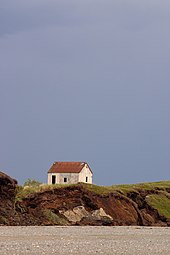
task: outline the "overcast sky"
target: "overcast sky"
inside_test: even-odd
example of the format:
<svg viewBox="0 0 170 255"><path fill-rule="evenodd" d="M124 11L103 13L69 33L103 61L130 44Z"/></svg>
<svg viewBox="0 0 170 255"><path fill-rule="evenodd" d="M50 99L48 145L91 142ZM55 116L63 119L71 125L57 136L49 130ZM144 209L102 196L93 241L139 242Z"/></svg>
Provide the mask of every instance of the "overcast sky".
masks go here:
<svg viewBox="0 0 170 255"><path fill-rule="evenodd" d="M0 166L0 170L17 179L21 185L27 178L35 179L43 182L47 182L47 172L54 161L87 161L94 172L94 183L102 185L110 185L116 183L130 183L170 179L170 0L164 0L30 0L0 0Z"/></svg>

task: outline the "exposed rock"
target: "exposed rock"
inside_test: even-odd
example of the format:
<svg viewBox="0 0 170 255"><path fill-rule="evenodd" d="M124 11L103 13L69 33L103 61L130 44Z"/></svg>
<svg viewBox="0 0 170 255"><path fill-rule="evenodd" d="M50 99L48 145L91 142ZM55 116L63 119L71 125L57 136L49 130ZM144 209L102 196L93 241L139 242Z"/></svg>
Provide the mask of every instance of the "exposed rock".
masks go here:
<svg viewBox="0 0 170 255"><path fill-rule="evenodd" d="M113 219L110 215L106 214L106 213L103 208L99 208L98 210L95 210L90 213L92 214L88 214L85 218L84 216L79 223L79 225L90 225L95 226L93 225L102 226L102 225L105 226L114 225L113 220Z"/></svg>
<svg viewBox="0 0 170 255"><path fill-rule="evenodd" d="M106 214L106 213L103 208L101 208L92 212L92 216L93 216L99 219L99 220L103 218L101 217L105 217L111 219L109 220L113 220L113 219L110 215Z"/></svg>
<svg viewBox="0 0 170 255"><path fill-rule="evenodd" d="M108 217L109 221L110 220L109 222L113 220L113 219L110 215L106 214L106 213L103 208L101 208L97 210L91 212L91 213L87 211L84 207L85 206L79 206L75 207L71 210L64 211L60 210L59 213L65 216L69 222L76 223L80 222L83 218L86 218L86 221L92 222L97 221L99 222L104 220L104 222L106 222ZM85 220L84 221L85 223ZM83 221L82 222L83 224Z"/></svg>
<svg viewBox="0 0 170 255"><path fill-rule="evenodd" d="M85 206L79 206L75 207L71 210L63 211L61 210L59 211L61 215L62 213L68 220L69 221L73 223L80 222L82 218L87 217L89 215L89 211L88 213L87 210L83 207Z"/></svg>
<svg viewBox="0 0 170 255"><path fill-rule="evenodd" d="M17 181L16 181L4 173L0 172L0 224L7 225L132 225L155 226L170 226L170 218L164 216L147 202L147 198L152 194L159 194L160 190L139 190L130 192L125 195L121 192L116 191L105 194L98 194L87 189L85 185L76 185L59 188L50 189L42 192L31 194L20 200L16 199L17 185ZM170 189L166 189L167 198L169 199Z"/></svg>
<svg viewBox="0 0 170 255"><path fill-rule="evenodd" d="M3 225L8 225L12 224L14 215L15 196L16 188L17 181L13 179L7 175L1 172L0 173L0 224Z"/></svg>
<svg viewBox="0 0 170 255"><path fill-rule="evenodd" d="M148 211L146 209L142 209L141 211L143 218L145 224L143 225L149 225L147 226L154 225L155 221L154 217L150 214L146 212Z"/></svg>
<svg viewBox="0 0 170 255"><path fill-rule="evenodd" d="M17 182L16 180L11 178L11 177L2 172L0 172L0 195L1 199L4 195L4 197L12 197L10 196L14 197L15 195L15 190Z"/></svg>
<svg viewBox="0 0 170 255"><path fill-rule="evenodd" d="M108 217L104 217L106 216L101 217L89 215L90 216L85 217L80 221L78 225L83 225L98 226L109 226L114 225L114 222Z"/></svg>
<svg viewBox="0 0 170 255"><path fill-rule="evenodd" d="M64 224L93 225L132 225L161 226L169 224L166 218L161 216L158 212L147 204L145 200L147 193L142 191L142 195L138 193L137 196L131 196L134 199L127 197L131 195L126 196L117 192L104 195L98 195L85 189L83 185L71 186L49 190L43 192L30 195L21 201L16 203L16 209L20 217L20 224L31 225L61 225L61 221L65 220ZM49 218L43 211L48 210ZM139 208L138 205L138 200L139 202Z"/></svg>

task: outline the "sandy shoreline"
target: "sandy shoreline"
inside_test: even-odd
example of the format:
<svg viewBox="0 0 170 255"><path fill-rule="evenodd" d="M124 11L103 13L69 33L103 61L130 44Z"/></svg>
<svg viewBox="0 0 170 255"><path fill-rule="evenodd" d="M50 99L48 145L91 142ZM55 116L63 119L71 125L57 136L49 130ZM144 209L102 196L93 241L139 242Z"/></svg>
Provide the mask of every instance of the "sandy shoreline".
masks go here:
<svg viewBox="0 0 170 255"><path fill-rule="evenodd" d="M54 226L46 227L8 227L0 226L0 254L6 255L35 254L59 254L63 255L70 254L105 254L109 255L113 254L118 255L122 254L133 255L145 255L155 254L170 255L170 228L148 227L71 227L58 227Z"/></svg>

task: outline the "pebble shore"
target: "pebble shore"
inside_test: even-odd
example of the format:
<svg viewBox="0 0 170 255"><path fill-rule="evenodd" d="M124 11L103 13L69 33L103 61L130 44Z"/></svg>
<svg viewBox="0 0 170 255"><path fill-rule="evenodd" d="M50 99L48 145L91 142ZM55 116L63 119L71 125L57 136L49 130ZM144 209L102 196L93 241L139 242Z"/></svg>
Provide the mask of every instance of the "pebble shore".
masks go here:
<svg viewBox="0 0 170 255"><path fill-rule="evenodd" d="M87 226L83 227L63 227L53 226L23 227L19 226L15 227L6 226L8 227L0 226L0 254L6 255L35 254L37 255L50 254L66 255L71 254L75 255L92 254L119 255L170 255L170 228L148 227L91 227Z"/></svg>

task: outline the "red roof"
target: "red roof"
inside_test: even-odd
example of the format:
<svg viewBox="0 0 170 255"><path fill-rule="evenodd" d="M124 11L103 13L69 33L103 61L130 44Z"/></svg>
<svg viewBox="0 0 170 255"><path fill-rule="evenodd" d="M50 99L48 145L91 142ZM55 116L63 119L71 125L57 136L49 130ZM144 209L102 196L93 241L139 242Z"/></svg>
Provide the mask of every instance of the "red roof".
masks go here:
<svg viewBox="0 0 170 255"><path fill-rule="evenodd" d="M90 168L87 163L83 162L55 162L49 170L48 173L80 173L84 166L87 165L90 171L92 172Z"/></svg>

